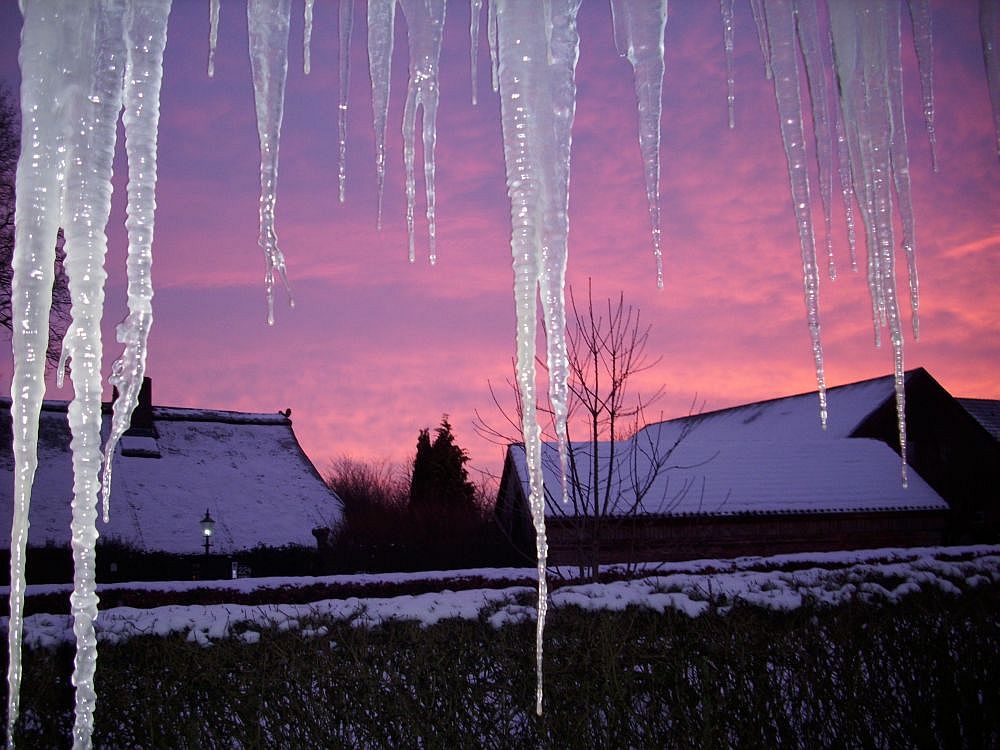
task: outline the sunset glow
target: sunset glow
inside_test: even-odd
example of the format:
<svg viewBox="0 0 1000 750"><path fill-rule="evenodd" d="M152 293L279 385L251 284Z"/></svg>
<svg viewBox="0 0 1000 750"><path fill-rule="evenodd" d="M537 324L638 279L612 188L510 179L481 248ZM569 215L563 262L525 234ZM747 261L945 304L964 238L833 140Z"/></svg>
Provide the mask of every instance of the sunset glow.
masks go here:
<svg viewBox="0 0 1000 750"><path fill-rule="evenodd" d="M435 425L446 412L474 467L498 471L501 450L473 434L473 410L494 415L488 385L510 377L514 335L509 222L497 99L492 93L484 16L478 70L479 105L470 105L468 2L450 2L444 40L437 154L437 264L429 265L420 179L417 194L416 263L408 263L400 120L406 77L405 19L397 18L383 229L377 232L374 154L362 4L358 6L353 39L346 203L337 202L337 5L316 3L311 75L302 75L302 8L296 3L279 175L277 229L297 304L290 310L278 288L275 327L267 326L257 231L258 151L243 9L224 4L214 78L207 77L208 3L174 2L166 53L162 103L154 273L156 291L148 368L156 404L267 412L291 408L297 436L319 470L342 453L402 462L411 457L419 428ZM582 292L591 278L595 300L624 294L652 326L648 352L663 359L640 383L648 392L666 386L653 417L686 415L693 401L709 410L816 388L802 298L801 264L771 83L766 80L750 10L739 3L736 16L736 128L728 130L721 19L714 3L672 3L667 27L661 183L665 286L656 288L630 67L615 54L608 3L585 2L580 14L581 50L571 184L569 285ZM1000 176L974 3L937 2L934 17L939 173L932 173L912 49L904 40L905 87L921 286L921 341L906 341L906 368L923 366L954 395L1000 399L997 258L1000 247ZM821 280L821 311L829 385L890 373L891 352L874 348L865 273L851 274L839 202L834 202L838 281ZM119 157L110 237L105 373L118 352L111 331L124 313L124 159ZM15 2L0 9L0 77L16 92L19 16ZM13 363L8 352L0 362L0 375L8 383ZM70 399L72 389L50 386L48 398Z"/></svg>

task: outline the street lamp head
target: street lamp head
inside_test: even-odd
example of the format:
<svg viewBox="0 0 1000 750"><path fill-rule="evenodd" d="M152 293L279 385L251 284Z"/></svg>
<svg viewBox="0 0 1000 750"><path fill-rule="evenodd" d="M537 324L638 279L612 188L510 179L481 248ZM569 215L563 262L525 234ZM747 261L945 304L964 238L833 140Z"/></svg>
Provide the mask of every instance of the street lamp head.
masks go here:
<svg viewBox="0 0 1000 750"><path fill-rule="evenodd" d="M210 515L207 507L205 515L201 520L200 523L204 537L210 537L214 532L214 528L215 522Z"/></svg>

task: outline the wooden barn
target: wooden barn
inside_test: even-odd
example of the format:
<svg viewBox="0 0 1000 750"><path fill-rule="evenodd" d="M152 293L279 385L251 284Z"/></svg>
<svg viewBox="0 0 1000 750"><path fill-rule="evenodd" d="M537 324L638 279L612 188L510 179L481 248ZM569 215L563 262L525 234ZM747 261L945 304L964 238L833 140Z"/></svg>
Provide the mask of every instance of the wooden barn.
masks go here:
<svg viewBox="0 0 1000 750"><path fill-rule="evenodd" d="M122 438L115 458L109 523L98 520L99 545L112 544L139 553L230 556L258 547L316 547L312 529L337 525L342 507L298 444L288 412L258 413L152 406L150 380L145 380L130 429ZM72 474L66 401L45 401L41 412L38 450L39 460L29 515L29 548L68 548L70 536ZM10 423L10 398L0 399L0 514L10 520L13 510L13 460ZM207 513L214 524L207 549L202 523ZM106 438L110 425L110 404L105 404L103 433ZM0 536L0 546L9 549L9 537Z"/></svg>
<svg viewBox="0 0 1000 750"><path fill-rule="evenodd" d="M998 528L997 473L1000 468L997 438L997 402L953 398L922 368L906 373L909 461L907 486L902 486L893 378L883 377L828 389L829 419L826 431L820 428L816 394L811 392L648 425L627 440L598 444L596 463L589 442L571 445L567 503L563 501L557 447L544 444L543 461L549 555L555 565L684 559L891 546L918 546L949 542L996 541ZM519 548L533 555L534 533L527 507L528 479L523 445L508 447L496 508L497 518Z"/></svg>

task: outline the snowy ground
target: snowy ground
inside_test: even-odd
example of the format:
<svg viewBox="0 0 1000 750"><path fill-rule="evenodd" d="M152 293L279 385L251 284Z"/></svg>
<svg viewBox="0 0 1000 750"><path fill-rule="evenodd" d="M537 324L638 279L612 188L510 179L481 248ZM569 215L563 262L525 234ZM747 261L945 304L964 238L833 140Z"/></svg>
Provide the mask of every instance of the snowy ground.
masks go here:
<svg viewBox="0 0 1000 750"><path fill-rule="evenodd" d="M809 602L834 605L856 597L875 602L893 603L908 594L932 587L958 595L965 588L1000 582L1000 546L869 550L696 561L648 566L635 578L599 584L572 584L559 587L550 595L550 606L620 610L633 605L662 611L672 607L696 618L712 609L724 612L737 603L783 610L793 609ZM121 607L101 611L96 626L100 642L117 642L139 635L181 635L208 647L216 639L236 636L252 644L266 629L298 630L306 637L326 635L322 620L346 620L361 628L392 620L416 621L426 626L453 617L473 619L483 615L496 627L535 618L533 569L483 569L459 571L295 578L246 579L212 582L210 588L243 592L299 585L384 583L440 580L443 586L471 577L497 581L497 587L387 597L328 599L307 604L255 605L229 604L201 605L171 605L145 609ZM74 641L70 615L35 614L25 618L25 644L30 648L50 647ZM161 582L106 585L103 589L139 589L182 592L206 587L206 582ZM69 586L28 586L28 596L71 591Z"/></svg>

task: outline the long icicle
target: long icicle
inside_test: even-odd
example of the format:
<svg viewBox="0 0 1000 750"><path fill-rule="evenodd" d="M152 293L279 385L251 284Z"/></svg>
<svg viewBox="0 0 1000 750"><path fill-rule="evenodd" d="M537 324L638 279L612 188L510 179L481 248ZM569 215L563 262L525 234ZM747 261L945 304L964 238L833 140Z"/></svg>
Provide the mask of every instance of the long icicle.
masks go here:
<svg viewBox="0 0 1000 750"><path fill-rule="evenodd" d="M13 371L11 390L12 447L15 465L11 539L8 644L7 746L13 747L13 731L19 716L25 582L25 563L31 493L37 466L37 446L39 417L45 392L45 367L54 274L55 250L67 164L66 150L71 128L60 114L66 111L67 93L80 89L81 72L78 67L52 64L51 50L73 50L77 29L92 24L93 8L88 6L77 13L70 8L48 8L34 2L23 9L24 15L19 56L22 77L21 96L21 152L16 174L15 247L12 262L12 292L11 296Z"/></svg>
<svg viewBox="0 0 1000 750"><path fill-rule="evenodd" d="M367 9L368 29L368 49L372 96L373 122L375 137L377 192L377 227L381 230L385 173L385 133L388 114L396 0L369 0Z"/></svg>
<svg viewBox="0 0 1000 750"><path fill-rule="evenodd" d="M406 217L408 236L408 256L411 263L415 260L414 240L415 179L414 174L416 117L418 108L422 111L421 124L425 180L426 215L428 224L429 246L429 262L433 265L436 261L435 174L436 117L440 93L439 74L439 62L447 7L445 0L400 0L407 22L409 54L409 81L402 123L407 208Z"/></svg>
<svg viewBox="0 0 1000 750"><path fill-rule="evenodd" d="M470 62L471 94L473 107L478 104L478 76L477 69L479 41L479 34L481 10L483 0L470 0Z"/></svg>
<svg viewBox="0 0 1000 750"><path fill-rule="evenodd" d="M573 31L563 39L561 29L556 43L550 47L547 27L551 28L546 6L531 0L494 0L504 147L511 212L515 302L517 313L517 379L522 405L522 425L529 476L531 514L535 525L538 574L538 617L536 625L536 712L542 713L543 638L547 607L545 505L541 463L541 432L538 421L535 358L535 340L540 286L544 284L543 302L546 306L546 330L550 353L564 351L564 329L556 329L558 312L544 293L563 295L553 287L566 258L553 257L564 251L565 231L560 215L564 210L569 166L561 158L568 153L572 110L562 105L572 101L572 76L576 61L575 18L579 0L551 0L552 14L573 23Z"/></svg>
<svg viewBox="0 0 1000 750"><path fill-rule="evenodd" d="M214 77L215 69L215 58L218 36L221 0L210 0L210 27L208 67L208 77Z"/></svg>
<svg viewBox="0 0 1000 750"><path fill-rule="evenodd" d="M811 203L800 95L796 21L792 0L765 0L764 5L772 74L781 132L786 156L792 200L797 224L803 271L803 283L808 325L818 388L820 420L825 430L827 420L827 402L819 314L819 276L816 258L815 240L811 217Z"/></svg>
<svg viewBox="0 0 1000 750"><path fill-rule="evenodd" d="M902 123L893 123L900 115L893 101L898 83L891 56L898 55L900 29L899 6L890 2L866 0L855 5L830 4L830 19L837 73L840 84L841 106L850 145L854 186L866 228L870 287L876 332L887 325L892 345L902 480L906 483L907 443L905 417L905 377L902 334L895 279L893 212L893 138Z"/></svg>
<svg viewBox="0 0 1000 750"><path fill-rule="evenodd" d="M145 373L148 335L153 321L152 309L153 285L151 276L157 170L157 141L163 54L166 42L167 20L170 10L171 0L133 0L126 30L129 45L126 58L123 117L129 175L126 228L128 236L128 316L116 327L117 341L125 346L122 355L113 365L110 381L120 393L113 406L111 429L105 445L102 481L103 522L108 523L113 459L117 443L129 426Z"/></svg>
<svg viewBox="0 0 1000 750"><path fill-rule="evenodd" d="M101 331L106 273L103 267L108 243L105 231L111 207L111 181L117 122L121 108L125 50L125 1L102 4L95 15L93 56L81 56L94 65L90 86L84 90L89 105L74 126L75 133L69 144L69 163L76 168L67 176L63 207L66 258L64 264L69 280L72 322L67 342L74 396L68 408L74 481L72 547L74 563L74 589L70 598L77 646L72 681L76 688L73 736L75 748L89 748L97 696L94 683L97 655L97 644L94 623L97 617L96 571L97 509L101 455L102 340Z"/></svg>
<svg viewBox="0 0 1000 750"><path fill-rule="evenodd" d="M290 0L249 0L247 7L249 44L261 156L260 226L259 243L265 255L265 287L267 303L267 321L270 326L274 324L274 288L275 274L281 279L287 293L290 307L295 305L287 279L284 255L278 246L275 222L279 145L287 68L287 53L290 19Z"/></svg>
<svg viewBox="0 0 1000 750"><path fill-rule="evenodd" d="M734 0L720 0L724 37L724 51L726 64L727 82L727 103L728 125L730 129L735 128L735 75L734 46Z"/></svg>
<svg viewBox="0 0 1000 750"><path fill-rule="evenodd" d="M349 97L350 79L350 53L353 22L354 0L341 0L339 8L339 89L338 112L339 150L338 173L338 192L340 204L345 202L347 147L347 136Z"/></svg>
<svg viewBox="0 0 1000 750"><path fill-rule="evenodd" d="M660 211L660 120L662 109L662 87L664 72L664 34L667 17L667 0L612 0L611 4L616 45L620 55L627 57L633 68L639 123L639 144L643 162L656 268L656 281L659 288L663 287Z"/></svg>
<svg viewBox="0 0 1000 750"><path fill-rule="evenodd" d="M311 72L311 43L313 27L313 12L314 0L305 0L304 12L303 51L303 73L308 76Z"/></svg>
<svg viewBox="0 0 1000 750"><path fill-rule="evenodd" d="M930 147L932 166L934 172L938 171L935 122L935 109L933 85L933 50L932 19L930 0L907 0L913 31L914 46L920 72L921 88L924 121Z"/></svg>
<svg viewBox="0 0 1000 750"><path fill-rule="evenodd" d="M822 44L816 4L816 0L795 0L796 33L805 66L811 107L819 189L824 217L824 238L829 278L834 281L837 275L832 240L832 198L834 165L833 136L830 117L830 105L826 75L830 62L824 58L823 53L829 46Z"/></svg>

